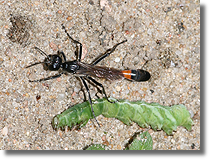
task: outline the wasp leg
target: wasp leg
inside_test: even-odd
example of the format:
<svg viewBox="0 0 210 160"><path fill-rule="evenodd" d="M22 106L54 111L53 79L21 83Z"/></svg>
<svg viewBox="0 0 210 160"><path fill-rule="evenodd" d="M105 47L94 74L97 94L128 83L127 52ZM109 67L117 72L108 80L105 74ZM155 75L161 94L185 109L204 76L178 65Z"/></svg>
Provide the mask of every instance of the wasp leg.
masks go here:
<svg viewBox="0 0 210 160"><path fill-rule="evenodd" d="M60 73L60 74L49 77L37 80L29 80L29 82L39 82L53 79L60 77L63 73Z"/></svg>
<svg viewBox="0 0 210 160"><path fill-rule="evenodd" d="M65 32L70 39L75 43L80 45L80 48L78 60L80 62L81 61L82 53L82 44L78 41L74 40L68 33L64 25L62 23L62 27L65 31Z"/></svg>
<svg viewBox="0 0 210 160"><path fill-rule="evenodd" d="M94 79L93 78L88 76L87 78L98 86L100 86L102 88L102 92L105 96L105 98L106 98L108 102L113 103L117 102L118 101L113 101L113 102L109 100L107 96L104 88L102 84L98 82Z"/></svg>
<svg viewBox="0 0 210 160"><path fill-rule="evenodd" d="M104 54L95 60L90 64L95 65L108 56L113 52L114 52L114 51L117 47L117 46L126 42L128 40L125 40L115 45L111 48L107 50Z"/></svg>
<svg viewBox="0 0 210 160"><path fill-rule="evenodd" d="M64 62L66 62L66 57L63 51L58 51L58 55L62 55L63 57Z"/></svg>
<svg viewBox="0 0 210 160"><path fill-rule="evenodd" d="M91 106L91 110L96 121L99 127L100 127L100 125L96 118L92 105L92 102L89 89L86 82L83 77L80 77L81 81L82 79L83 84L85 87L88 93L89 101L89 102Z"/></svg>

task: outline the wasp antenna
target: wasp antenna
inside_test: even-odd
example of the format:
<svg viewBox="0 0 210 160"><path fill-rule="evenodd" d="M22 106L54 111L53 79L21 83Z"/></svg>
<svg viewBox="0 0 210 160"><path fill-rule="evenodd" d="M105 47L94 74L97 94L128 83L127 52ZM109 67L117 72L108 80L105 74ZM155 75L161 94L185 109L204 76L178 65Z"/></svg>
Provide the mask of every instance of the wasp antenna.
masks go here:
<svg viewBox="0 0 210 160"><path fill-rule="evenodd" d="M37 47L34 47L35 49L39 51L42 55L46 56L50 61L52 59L43 51Z"/></svg>
<svg viewBox="0 0 210 160"><path fill-rule="evenodd" d="M35 63L25 67L26 68L32 67L33 66L39 64L46 63L44 62L37 62Z"/></svg>

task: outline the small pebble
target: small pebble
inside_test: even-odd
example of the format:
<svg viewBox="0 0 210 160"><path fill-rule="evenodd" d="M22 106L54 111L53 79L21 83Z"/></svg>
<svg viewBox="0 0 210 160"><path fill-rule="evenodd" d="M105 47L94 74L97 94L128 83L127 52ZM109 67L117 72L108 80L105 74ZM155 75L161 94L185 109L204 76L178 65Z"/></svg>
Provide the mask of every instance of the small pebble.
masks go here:
<svg viewBox="0 0 210 160"><path fill-rule="evenodd" d="M190 116L192 119L194 116L194 114L192 110L189 110Z"/></svg>
<svg viewBox="0 0 210 160"><path fill-rule="evenodd" d="M2 133L5 137L8 133L8 127L6 125L2 130Z"/></svg>
<svg viewBox="0 0 210 160"><path fill-rule="evenodd" d="M122 146L121 148L121 145L117 145L117 149L120 150L121 150Z"/></svg>
<svg viewBox="0 0 210 160"><path fill-rule="evenodd" d="M118 85L116 88L116 92L117 90L119 92L121 89L120 85L119 87Z"/></svg>
<svg viewBox="0 0 210 160"><path fill-rule="evenodd" d="M68 21L74 19L70 16L68 16L67 19Z"/></svg>
<svg viewBox="0 0 210 160"><path fill-rule="evenodd" d="M61 93L59 94L58 95L58 100L63 100L65 98L65 94Z"/></svg>
<svg viewBox="0 0 210 160"><path fill-rule="evenodd" d="M58 13L61 14L63 12L60 10L58 10Z"/></svg>
<svg viewBox="0 0 210 160"><path fill-rule="evenodd" d="M118 62L116 63L120 62L120 58L118 56L116 59L115 57L115 62Z"/></svg>
<svg viewBox="0 0 210 160"><path fill-rule="evenodd" d="M50 42L49 46L51 46L49 47L55 51L57 50L57 45L55 43L51 42Z"/></svg>

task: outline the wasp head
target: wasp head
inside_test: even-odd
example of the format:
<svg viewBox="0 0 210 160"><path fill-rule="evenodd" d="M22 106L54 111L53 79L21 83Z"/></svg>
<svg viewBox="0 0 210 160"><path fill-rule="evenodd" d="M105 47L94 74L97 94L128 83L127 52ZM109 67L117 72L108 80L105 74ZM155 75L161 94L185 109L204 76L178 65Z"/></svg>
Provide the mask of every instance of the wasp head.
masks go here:
<svg viewBox="0 0 210 160"><path fill-rule="evenodd" d="M58 55L49 55L46 59L45 57L44 64L44 68L45 70L56 71L60 69L61 67L62 69L62 58Z"/></svg>

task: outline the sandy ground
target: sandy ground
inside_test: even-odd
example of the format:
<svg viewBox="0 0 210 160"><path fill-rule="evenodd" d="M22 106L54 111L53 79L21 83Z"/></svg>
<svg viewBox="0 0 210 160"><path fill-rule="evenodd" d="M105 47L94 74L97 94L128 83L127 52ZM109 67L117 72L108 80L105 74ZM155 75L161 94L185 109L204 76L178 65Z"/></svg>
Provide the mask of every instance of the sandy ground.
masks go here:
<svg viewBox="0 0 210 160"><path fill-rule="evenodd" d="M58 0L42 2L36 0L23 2L6 0L1 2L0 7L0 131L0 150L80 150L91 144L105 143L112 150L122 150L131 137L137 132L149 131L153 139L153 150L200 150L200 5L198 0L174 0L169 2L165 0L141 0L125 1L115 0L62 1ZM37 65L30 68L24 68L35 62L43 61L45 57L38 53L33 47L37 46L48 54L54 54L59 50L64 52L69 60L75 60L75 45L70 41L60 24L64 24L70 35L83 44L83 62L89 63L117 43L127 39L128 41L118 47L114 53L98 64L100 65L122 69L144 69L150 72L152 76L148 82L112 81L97 80L103 84L108 95L117 99L142 100L149 102L155 102L165 105L184 104L193 118L194 125L191 132L182 127L178 127L176 132L169 136L163 131L154 131L149 128L142 129L134 123L130 126L125 125L120 121L113 118L105 118L101 115L97 118L102 127L98 127L95 120L90 120L86 126L79 130L67 131L53 130L51 123L53 117L73 105L84 101L84 93L79 80L72 75L64 75L59 78L43 82L30 83L29 80L39 79L56 74L56 72L44 71L42 65ZM92 98L96 98L97 89L89 85Z"/></svg>

